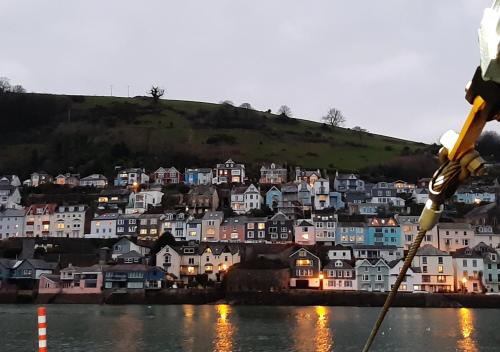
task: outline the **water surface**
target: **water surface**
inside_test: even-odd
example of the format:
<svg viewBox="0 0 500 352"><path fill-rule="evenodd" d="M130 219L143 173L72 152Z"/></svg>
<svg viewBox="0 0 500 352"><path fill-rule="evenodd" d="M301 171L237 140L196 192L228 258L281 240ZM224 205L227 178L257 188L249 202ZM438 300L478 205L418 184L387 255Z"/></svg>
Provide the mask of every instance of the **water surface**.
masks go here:
<svg viewBox="0 0 500 352"><path fill-rule="evenodd" d="M47 305L49 352L111 352L225 351L360 351L380 308L336 307L279 307L214 305L192 306L147 306ZM449 309L395 308L390 311L371 351L500 351L500 309ZM37 351L36 305L0 305L0 351L7 352Z"/></svg>

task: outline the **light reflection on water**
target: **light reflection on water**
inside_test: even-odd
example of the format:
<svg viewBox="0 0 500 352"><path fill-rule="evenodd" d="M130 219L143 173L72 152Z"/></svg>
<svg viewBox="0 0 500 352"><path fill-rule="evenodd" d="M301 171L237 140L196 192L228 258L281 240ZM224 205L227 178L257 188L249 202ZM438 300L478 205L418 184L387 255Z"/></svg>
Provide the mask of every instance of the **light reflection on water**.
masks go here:
<svg viewBox="0 0 500 352"><path fill-rule="evenodd" d="M333 347L332 333L328 325L328 311L325 307L321 306L316 306L315 309L317 316L315 336L316 351L319 352L327 351L331 351Z"/></svg>
<svg viewBox="0 0 500 352"><path fill-rule="evenodd" d="M462 337L461 339L457 341L457 350L465 352L477 352L478 350L476 343L472 335L474 331L474 318L472 310L467 308L460 308L458 313L459 317L459 323L461 331Z"/></svg>
<svg viewBox="0 0 500 352"><path fill-rule="evenodd" d="M214 347L214 351L221 352L231 352L233 349L233 342L234 328L229 318L231 311L231 306L224 304L220 304L216 306L217 313L218 315L215 330Z"/></svg>

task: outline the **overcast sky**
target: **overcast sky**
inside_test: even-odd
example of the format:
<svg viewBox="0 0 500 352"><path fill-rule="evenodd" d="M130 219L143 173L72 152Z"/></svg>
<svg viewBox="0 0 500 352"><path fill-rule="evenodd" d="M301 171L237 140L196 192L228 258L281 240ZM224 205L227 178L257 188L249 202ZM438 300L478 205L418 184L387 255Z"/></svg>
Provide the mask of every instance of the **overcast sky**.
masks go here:
<svg viewBox="0 0 500 352"><path fill-rule="evenodd" d="M318 120L331 106L343 110L349 128L358 125L373 132L425 142L434 142L448 129L460 130L469 108L464 98L464 88L479 62L477 31L484 7L491 6L491 0L412 1L408 0L351 1L234 0L220 1L113 1L91 0L69 1L42 0L22 1L0 0L0 76L8 76L13 84L22 84L28 91L71 94L108 95L113 85L113 95L126 96L130 85L130 95L144 95L152 83L164 86L170 99L216 102L229 99L238 105L246 101L258 109L275 111L283 104L289 105L295 117Z"/></svg>

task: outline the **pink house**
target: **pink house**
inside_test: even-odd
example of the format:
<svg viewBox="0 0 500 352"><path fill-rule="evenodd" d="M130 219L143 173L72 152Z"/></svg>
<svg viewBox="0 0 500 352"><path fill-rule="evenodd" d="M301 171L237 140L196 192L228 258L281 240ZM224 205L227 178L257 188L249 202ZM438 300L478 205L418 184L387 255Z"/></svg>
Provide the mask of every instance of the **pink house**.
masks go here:
<svg viewBox="0 0 500 352"><path fill-rule="evenodd" d="M295 239L295 243L302 245L312 245L316 244L315 228L313 223L309 220L298 220L297 224L294 227Z"/></svg>
<svg viewBox="0 0 500 352"><path fill-rule="evenodd" d="M61 270L59 275L45 274L41 274L39 282L39 294L51 294L55 293L72 294L101 294L103 283L103 269L106 267L102 265L94 265L90 267L75 267L70 264L68 267Z"/></svg>

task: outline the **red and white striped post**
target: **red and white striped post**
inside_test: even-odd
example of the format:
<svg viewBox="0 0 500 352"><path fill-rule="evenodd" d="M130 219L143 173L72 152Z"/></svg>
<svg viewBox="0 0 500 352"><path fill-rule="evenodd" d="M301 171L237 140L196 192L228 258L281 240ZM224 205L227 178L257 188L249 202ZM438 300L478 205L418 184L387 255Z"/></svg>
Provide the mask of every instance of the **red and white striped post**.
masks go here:
<svg viewBox="0 0 500 352"><path fill-rule="evenodd" d="M38 310L38 338L39 352L46 352L48 351L47 346L47 329L46 312L46 308L44 307L39 307Z"/></svg>

